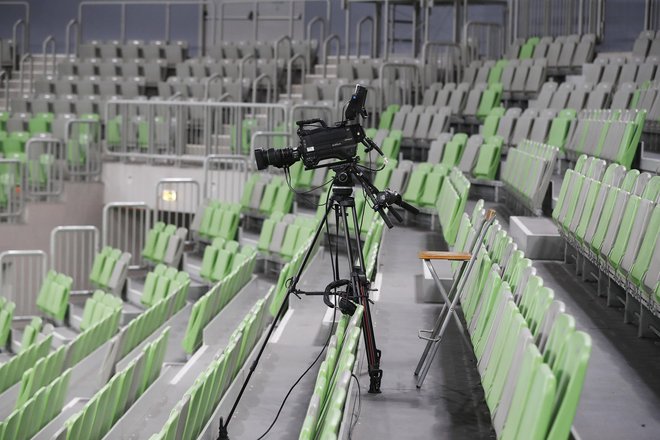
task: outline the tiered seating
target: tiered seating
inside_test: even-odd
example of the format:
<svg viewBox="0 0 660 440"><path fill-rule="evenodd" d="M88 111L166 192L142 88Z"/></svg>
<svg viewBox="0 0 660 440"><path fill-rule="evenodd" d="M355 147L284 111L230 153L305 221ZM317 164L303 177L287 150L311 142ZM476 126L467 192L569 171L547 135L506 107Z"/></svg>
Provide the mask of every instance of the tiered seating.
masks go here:
<svg viewBox="0 0 660 440"><path fill-rule="evenodd" d="M139 356L134 359L121 371L114 375L111 380L87 402L82 410L66 421L65 426L66 438L76 438L101 439L119 419L138 399L160 374L161 369L167 346L169 331L168 326L157 339L144 347Z"/></svg>
<svg viewBox="0 0 660 440"><path fill-rule="evenodd" d="M118 293L123 289L126 280L128 265L132 255L107 246L102 249L100 253L95 256L90 275L90 281L96 286L102 289Z"/></svg>
<svg viewBox="0 0 660 440"><path fill-rule="evenodd" d="M633 170L625 172L625 167L617 164L606 166L605 161L583 155L579 159L574 170L567 170L559 197L552 216L560 232L582 261L577 270L586 274L584 263L589 260L599 271L599 276L611 280L647 308L657 313L660 309L660 291L658 284L660 246L658 241L660 220L660 177ZM617 298L612 285L608 285L606 293L601 289L605 284L599 282L599 294L607 294L609 304ZM624 301L628 314L637 310L628 301ZM640 328L640 335L648 330Z"/></svg>
<svg viewBox="0 0 660 440"><path fill-rule="evenodd" d="M191 226L191 230L197 233L200 239L204 241L220 238L227 240L233 240L237 236L239 224L241 204L216 202L218 201L208 201L203 204L199 208Z"/></svg>
<svg viewBox="0 0 660 440"><path fill-rule="evenodd" d="M63 274L59 274L51 269L46 276L43 282L37 298L37 308L51 318L61 322L65 320L68 310L69 297L74 279Z"/></svg>
<svg viewBox="0 0 660 440"><path fill-rule="evenodd" d="M60 348L52 352L47 356L40 359L35 363L33 367L24 372L20 384L20 388L16 403L15 409L19 409L22 406L41 389L49 385L64 373L65 369L65 359L67 347L62 345Z"/></svg>
<svg viewBox="0 0 660 440"><path fill-rule="evenodd" d="M230 241L224 249L218 250L212 276L217 276L217 283L193 305L183 342L183 348L189 354L193 353L202 343L202 334L205 327L238 293L250 280L256 263L256 251L250 246L244 246L238 253L238 243L235 242L234 250L229 247Z"/></svg>
<svg viewBox="0 0 660 440"><path fill-rule="evenodd" d="M596 38L594 34L585 34L581 36L579 35L558 36L554 38L550 36L542 37L531 37L525 41L517 40L508 51L508 55L512 58L518 58L522 60L531 58L535 59L546 58L550 73L556 75L565 75L571 73L579 72L579 68L585 63L590 61L593 57L595 48Z"/></svg>
<svg viewBox="0 0 660 440"><path fill-rule="evenodd" d="M592 84L598 82L606 83L614 86L629 83L640 85L646 82L660 79L657 72L660 62L656 56L650 58L646 60L642 57L634 57L630 59L622 57L607 57L599 56L594 62L583 65L583 75L586 81Z"/></svg>
<svg viewBox="0 0 660 440"><path fill-rule="evenodd" d="M121 299L114 295L105 293L98 289L85 303L79 327L81 331L84 331L107 318L118 311L122 311L123 303Z"/></svg>
<svg viewBox="0 0 660 440"><path fill-rule="evenodd" d="M542 205L546 196L559 151L557 147L526 140L520 144L517 148L509 150L507 160L502 170L501 177L505 188L512 199L506 202L518 202L522 207L536 215L542 215Z"/></svg>
<svg viewBox="0 0 660 440"><path fill-rule="evenodd" d="M106 317L90 326L90 327L83 331L69 344L66 357L67 361L66 363L68 367L75 365L90 354L117 333L121 316L121 309L115 309Z"/></svg>
<svg viewBox="0 0 660 440"><path fill-rule="evenodd" d="M547 62L544 58L534 59L510 60L502 71L501 81L503 89L503 100L507 101L514 100L516 101L527 100L536 96L545 80L547 75Z"/></svg>
<svg viewBox="0 0 660 440"><path fill-rule="evenodd" d="M23 334L22 339L20 345L19 354L35 344L40 340L39 336L42 329L43 323L42 319L38 317L34 317L31 321L23 330Z"/></svg>
<svg viewBox="0 0 660 440"><path fill-rule="evenodd" d="M383 234L384 222L382 219L377 219L372 222L370 227L367 232L363 245L363 253L365 261L365 274L370 280L375 275L377 260Z"/></svg>
<svg viewBox="0 0 660 440"><path fill-rule="evenodd" d="M190 281L190 277L188 273L183 271L178 271L172 267L168 267L163 264L157 264L153 271L149 272L146 277L143 292L139 301L145 306L150 308L162 300L182 290L181 295L186 299Z"/></svg>
<svg viewBox="0 0 660 440"><path fill-rule="evenodd" d="M643 111L608 111L580 112L566 139L565 149L567 158L574 160L583 153L621 164L627 167L631 166L637 152L647 114Z"/></svg>
<svg viewBox="0 0 660 440"><path fill-rule="evenodd" d="M452 136L448 133L443 133L431 144L427 161L432 164L437 163L449 167L456 166L467 175L475 178L492 180L495 176L500 162L500 153L502 145L502 138L495 135L485 138L481 135L473 135L468 138L465 133L458 133Z"/></svg>
<svg viewBox="0 0 660 440"><path fill-rule="evenodd" d="M145 241L145 245L142 253L142 257L149 262L156 264L161 263L172 266L178 267L183 254L183 248L188 232L186 228L178 228L174 225L161 222L157 222L149 232Z"/></svg>
<svg viewBox="0 0 660 440"><path fill-rule="evenodd" d="M249 55L253 55L258 59L268 60L275 57L275 42L271 41L241 41L237 42L229 41L223 41L209 48L209 56L215 59L233 61L234 63L243 58ZM314 54L318 46L317 40L292 40L290 44L281 42L277 50L278 59L289 59L292 55L301 54L308 60Z"/></svg>
<svg viewBox="0 0 660 440"><path fill-rule="evenodd" d="M483 243L479 244L476 263L469 273L463 274L467 280L460 294L462 310L477 360L477 364L497 438L567 438L576 412L591 351L591 338L585 333L575 330L575 319L564 312L564 303L554 300L554 291L544 286L531 263L517 247L512 238L495 222L488 230ZM478 205L471 221L467 214L463 216L460 235L455 250L469 251L477 234L475 228L483 219L483 209Z"/></svg>
<svg viewBox="0 0 660 440"><path fill-rule="evenodd" d="M248 180L241 198L241 204L245 214L251 217L255 217L264 218L275 212L287 213L291 211L293 206L293 193L288 187L284 179L280 176L273 176L266 174L256 174Z"/></svg>
<svg viewBox="0 0 660 440"><path fill-rule="evenodd" d="M559 84L555 82L548 82L544 83L537 98L529 101L529 107L540 110L545 109L552 109L556 110L569 109L576 111L584 109L599 109L606 108L610 101L610 96L612 89L612 85L607 82L596 82L595 84L590 82L577 84L566 82Z"/></svg>
<svg viewBox="0 0 660 440"><path fill-rule="evenodd" d="M317 223L315 218L295 216L290 214L284 215L280 213L276 212L267 219L263 223L257 247L262 256L271 261L284 262L290 261L300 248L306 245L316 230Z"/></svg>
<svg viewBox="0 0 660 440"><path fill-rule="evenodd" d="M6 298L0 296L0 349L4 349L10 344L11 340L12 323L15 307L15 303L6 299Z"/></svg>
<svg viewBox="0 0 660 440"><path fill-rule="evenodd" d="M50 384L41 388L28 400L14 410L4 422L0 423L0 437L8 439L27 439L32 437L60 413L63 408L71 374L70 368Z"/></svg>
<svg viewBox="0 0 660 440"><path fill-rule="evenodd" d="M21 380L23 373L27 370L33 367L38 360L48 355L52 344L53 335L48 335L40 341L32 345L11 358L6 362L0 365L0 392L3 392Z"/></svg>
<svg viewBox="0 0 660 440"><path fill-rule="evenodd" d="M77 55L79 59L121 59L121 61L132 62L136 60L164 60L168 65L173 66L187 57L188 42L184 41L176 41L169 43L157 40L148 43L142 40L135 40L129 41L124 44L117 41L104 41L92 40L79 45Z"/></svg>
<svg viewBox="0 0 660 440"><path fill-rule="evenodd" d="M121 331L118 344L119 359L123 358L148 337L161 327L164 323L181 310L186 304L188 286L187 282L182 282L174 292L169 291L166 296L156 302L144 312L131 321ZM170 281L170 286L179 284L175 277L175 281ZM159 276L157 280L163 280Z"/></svg>
<svg viewBox="0 0 660 440"><path fill-rule="evenodd" d="M214 410L241 369L252 350L261 336L263 330L272 318L267 312L272 296L272 288L265 298L259 300L230 337L228 345L200 375L192 386L184 395L171 412L170 416L160 432L151 436L150 440L175 438L181 432L181 438L197 438L211 416Z"/></svg>
<svg viewBox="0 0 660 440"><path fill-rule="evenodd" d="M450 112L445 108L441 108L434 106L417 106L403 105L394 113L391 125L387 127L390 131L401 132L402 137L400 142L401 148L405 150L419 148L423 149L428 147L429 143L440 133L444 130L448 128Z"/></svg>
<svg viewBox="0 0 660 440"><path fill-rule="evenodd" d="M660 37L656 36L656 31L650 30L643 30L635 41L632 51L632 55L635 57L639 57L647 60L652 57L660 57Z"/></svg>
<svg viewBox="0 0 660 440"><path fill-rule="evenodd" d="M322 438L326 439L337 438L343 418L345 404L348 397L348 389L350 384L357 355L357 348L361 332L361 325L363 310L362 306L358 306L351 317L344 315L340 318L337 328L328 345L325 359L321 364L314 389L299 438L306 439Z"/></svg>
<svg viewBox="0 0 660 440"><path fill-rule="evenodd" d="M235 241L225 241L220 238L216 238L210 245L205 248L200 274L203 279L211 283L215 283L224 279L235 271L238 267L242 267L247 262L250 269L254 263L252 260L256 253L254 247L245 244L239 251L239 244ZM253 272L249 269L248 275Z"/></svg>

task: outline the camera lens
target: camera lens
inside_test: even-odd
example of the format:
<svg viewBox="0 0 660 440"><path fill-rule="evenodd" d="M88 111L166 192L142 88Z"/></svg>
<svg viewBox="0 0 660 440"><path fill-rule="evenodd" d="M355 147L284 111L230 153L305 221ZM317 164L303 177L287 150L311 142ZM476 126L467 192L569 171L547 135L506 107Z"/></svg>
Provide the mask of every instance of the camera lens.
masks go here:
<svg viewBox="0 0 660 440"><path fill-rule="evenodd" d="M255 159L258 170L262 170L268 167L269 165L278 168L282 168L294 164L298 159L293 148L286 148L278 149L270 148L268 149L255 149Z"/></svg>

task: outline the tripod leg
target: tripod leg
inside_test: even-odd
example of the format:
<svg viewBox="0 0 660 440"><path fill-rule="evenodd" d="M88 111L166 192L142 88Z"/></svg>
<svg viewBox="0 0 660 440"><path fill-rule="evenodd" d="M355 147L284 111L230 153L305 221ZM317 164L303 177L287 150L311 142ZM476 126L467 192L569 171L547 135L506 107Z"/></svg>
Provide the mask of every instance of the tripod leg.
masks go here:
<svg viewBox="0 0 660 440"><path fill-rule="evenodd" d="M340 210L343 221L344 231L348 254L350 262L352 284L354 295L358 295L358 300L363 307L363 322L362 329L367 353L368 367L370 378L369 393L380 393L380 387L382 376L382 371L380 368L380 362L381 352L377 348L373 327L369 299L369 282L366 276L363 255L360 238L360 230L357 218L357 213L355 207L354 199L350 198L340 203ZM357 247L358 265L356 265L355 256L352 246L349 227L348 214L346 210L350 206L353 219L353 225L356 235L355 242Z"/></svg>

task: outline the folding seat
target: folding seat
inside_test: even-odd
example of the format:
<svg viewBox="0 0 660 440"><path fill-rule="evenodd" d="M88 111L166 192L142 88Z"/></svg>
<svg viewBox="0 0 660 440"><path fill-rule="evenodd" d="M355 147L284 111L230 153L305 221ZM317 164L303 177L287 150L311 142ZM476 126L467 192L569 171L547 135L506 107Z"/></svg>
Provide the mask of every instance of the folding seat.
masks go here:
<svg viewBox="0 0 660 440"><path fill-rule="evenodd" d="M470 174L474 166L480 149L484 141L483 137L480 135L473 135L469 137L459 163L458 168L465 173Z"/></svg>
<svg viewBox="0 0 660 440"><path fill-rule="evenodd" d="M533 54L532 58L537 59L541 59L546 58L549 47L552 42L552 37L542 37L538 42L534 48Z"/></svg>
<svg viewBox="0 0 660 440"><path fill-rule="evenodd" d="M477 73L473 82L476 84L483 83L488 83L489 74L491 69L495 67L495 62L491 60L492 61L485 61L482 66L478 69Z"/></svg>
<svg viewBox="0 0 660 440"><path fill-rule="evenodd" d="M164 48L164 53L166 62L170 65L175 65L184 61L185 57L186 50L184 46L180 44L167 44Z"/></svg>
<svg viewBox="0 0 660 440"><path fill-rule="evenodd" d="M478 70L481 66L481 62L477 60L471 62L469 66L465 68L461 82L466 83L471 85L475 80Z"/></svg>
<svg viewBox="0 0 660 440"><path fill-rule="evenodd" d="M634 60L629 60L623 64L618 80L623 83L625 82L629 82L633 83L635 80L639 66L641 63Z"/></svg>
<svg viewBox="0 0 660 440"><path fill-rule="evenodd" d="M600 109L604 108L609 99L609 95L611 92L611 85L604 83L598 83L593 89L590 93L585 104L583 108L588 109Z"/></svg>
<svg viewBox="0 0 660 440"><path fill-rule="evenodd" d="M611 109L627 109L633 96L635 89L635 85L630 83L623 83L625 84L620 84L612 98Z"/></svg>
<svg viewBox="0 0 660 440"><path fill-rule="evenodd" d="M406 113L404 124L402 128L403 137L407 139L413 138L414 134L420 115L416 112Z"/></svg>
<svg viewBox="0 0 660 440"><path fill-rule="evenodd" d="M79 96L83 96L98 95L99 91L98 86L99 86L98 81L96 77L92 77L80 80L76 83L77 93Z"/></svg>
<svg viewBox="0 0 660 440"><path fill-rule="evenodd" d="M467 94L465 105L460 114L461 114L467 117L475 117L477 113L479 107L479 103L483 94L486 89L487 85L484 83L476 83L472 88ZM459 114L455 113L452 108L452 112L455 114Z"/></svg>
<svg viewBox="0 0 660 440"><path fill-rule="evenodd" d="M595 46L595 34L584 34L581 38L576 48L572 59L571 66L580 66L588 62L593 59Z"/></svg>
<svg viewBox="0 0 660 440"><path fill-rule="evenodd" d="M634 43L632 52L633 56L638 56L644 58L646 57L650 48L652 42L655 36L655 31L642 31L635 41Z"/></svg>
<svg viewBox="0 0 660 440"><path fill-rule="evenodd" d="M99 44L97 41L92 41L86 44L81 44L78 49L78 57L82 59L96 58L100 55Z"/></svg>
<svg viewBox="0 0 660 440"><path fill-rule="evenodd" d="M573 109L577 111L581 110L584 107L587 96L592 90L592 86L589 84L578 84L570 93L567 103L565 104L565 108Z"/></svg>
<svg viewBox="0 0 660 440"><path fill-rule="evenodd" d="M597 84L600 80L601 76L603 72L603 65L599 64L587 63L582 65L582 74L584 77L587 84Z"/></svg>
<svg viewBox="0 0 660 440"><path fill-rule="evenodd" d="M567 37L563 36L558 36L549 46L548 51L546 57L548 67L554 68L559 66L559 60L561 53L563 47L566 42Z"/></svg>
<svg viewBox="0 0 660 440"><path fill-rule="evenodd" d="M660 56L660 37L657 36L653 38L653 39L647 54L647 57L654 57Z"/></svg>
<svg viewBox="0 0 660 440"><path fill-rule="evenodd" d="M445 146L447 142L451 141L452 134L448 133L442 133L437 139L431 142L429 149L427 161L434 164L440 162L442 158Z"/></svg>
<svg viewBox="0 0 660 440"><path fill-rule="evenodd" d="M658 64L646 61L648 62L639 63L638 67L634 81L626 81L622 79L619 81L624 82L633 82L637 84L643 84L647 81L652 81L655 77Z"/></svg>
<svg viewBox="0 0 660 440"><path fill-rule="evenodd" d="M582 65L586 60L590 54L589 47L593 48L593 44L590 44L590 39L586 40L586 45L582 47L583 50L580 56L585 61L580 63L577 59L575 63L572 63L580 37L577 35L570 35L566 37L557 60L557 65L562 68L567 68L573 65ZM595 35L593 41L595 43Z"/></svg>
<svg viewBox="0 0 660 440"><path fill-rule="evenodd" d="M536 112L532 109L528 109L516 120L515 127L510 138L510 145L517 145L524 139L528 138L531 128L532 124L536 116ZM498 129L498 135L500 134Z"/></svg>
<svg viewBox="0 0 660 440"><path fill-rule="evenodd" d="M162 60L154 59L152 60L147 60L144 64L143 68L144 76L148 86L156 86L160 81L164 81L166 77L166 65Z"/></svg>
<svg viewBox="0 0 660 440"><path fill-rule="evenodd" d="M522 113L522 109L513 107L507 110L500 120L497 130L496 135L503 139L504 144L510 144L510 139L517 119L520 115Z"/></svg>
<svg viewBox="0 0 660 440"><path fill-rule="evenodd" d="M556 82L546 82L542 87L539 94L536 100L530 102L530 108L538 109L549 108L552 100L559 86Z"/></svg>
<svg viewBox="0 0 660 440"><path fill-rule="evenodd" d="M519 52L518 56L519 60L531 58L535 51L535 47L540 43L539 37L531 37L523 44Z"/></svg>
<svg viewBox="0 0 660 440"><path fill-rule="evenodd" d="M617 84L619 79L619 74L620 74L623 61L622 59L617 59L612 61L604 67L603 73L601 78L601 82L612 84Z"/></svg>
<svg viewBox="0 0 660 440"><path fill-rule="evenodd" d="M508 97L512 89L512 84L514 76L516 70L520 64L518 60L510 60L504 67L503 65L500 81L502 85L504 94Z"/></svg>
<svg viewBox="0 0 660 440"><path fill-rule="evenodd" d="M99 95L104 98L108 98L114 96L120 96L120 92L119 88L120 84L116 79L103 79L98 82L98 87Z"/></svg>
<svg viewBox="0 0 660 440"><path fill-rule="evenodd" d="M456 83L446 83L442 89L438 91L433 105L440 107L448 106L451 96L452 92L456 89Z"/></svg>
<svg viewBox="0 0 660 440"><path fill-rule="evenodd" d="M453 91L449 102L449 106L453 115L460 115L465 104L465 100L469 87L468 83L462 83L457 86L456 90Z"/></svg>
<svg viewBox="0 0 660 440"><path fill-rule="evenodd" d="M66 77L58 79L54 83L54 88L55 94L59 96L68 95L74 94L74 84L76 84L77 90L80 83L87 80L78 81L76 77ZM85 94L82 92L77 92L80 94Z"/></svg>
<svg viewBox="0 0 660 440"><path fill-rule="evenodd" d="M164 58L164 50L162 44L152 43L148 43L150 44L145 44L142 48L143 57L147 62L159 60Z"/></svg>
<svg viewBox="0 0 660 440"><path fill-rule="evenodd" d="M574 85L566 82L561 84L556 90L553 94L548 106L542 106L541 108L563 109L566 108L569 96L569 95L573 89Z"/></svg>
<svg viewBox="0 0 660 440"><path fill-rule="evenodd" d="M511 84L511 92L515 94L524 92L526 89L526 84L528 76L530 70L534 64L534 61L530 59L521 60L519 65L516 69Z"/></svg>
<svg viewBox="0 0 660 440"><path fill-rule="evenodd" d="M465 145L462 143L454 139L453 139L445 145L443 156L441 163L447 166L452 167L458 165L462 156L463 150Z"/></svg>

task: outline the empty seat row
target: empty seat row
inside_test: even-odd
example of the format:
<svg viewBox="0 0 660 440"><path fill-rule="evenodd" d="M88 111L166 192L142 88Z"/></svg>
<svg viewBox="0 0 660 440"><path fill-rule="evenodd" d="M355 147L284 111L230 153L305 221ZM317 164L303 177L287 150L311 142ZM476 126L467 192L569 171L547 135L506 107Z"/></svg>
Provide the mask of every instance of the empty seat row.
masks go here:
<svg viewBox="0 0 660 440"><path fill-rule="evenodd" d="M647 57L660 57L660 37L656 36L656 31L652 30L646 30L641 32L635 41L632 50L633 56L644 58Z"/></svg>
<svg viewBox="0 0 660 440"><path fill-rule="evenodd" d="M147 274L144 285L142 294L140 298L140 303L147 307L152 307L162 300L174 295L179 295L187 299L187 294L190 283L190 277L188 273L183 271L179 271L173 267L168 267L163 264L157 264L153 271Z"/></svg>
<svg viewBox="0 0 660 440"><path fill-rule="evenodd" d="M114 313L121 310L123 307L123 301L118 297L112 294L106 293L101 290L96 290L91 298L87 299L84 306L83 312L79 326L80 330L83 331L102 321Z"/></svg>
<svg viewBox="0 0 660 440"><path fill-rule="evenodd" d="M273 176L266 174L255 174L248 179L241 198L241 203L248 202L244 209L245 213L251 216L267 217L274 212L288 213L291 212L293 205L293 193L288 186L282 176Z"/></svg>
<svg viewBox="0 0 660 440"><path fill-rule="evenodd" d="M75 114L83 117L86 115L98 115L105 119L106 109L107 102L120 98L116 96L112 96L104 98L98 95L83 96L70 94L72 95L52 96L53 95L44 96L32 96L28 95L18 98L12 98L10 101L10 109L15 113L39 113L43 111L51 112L57 115L64 114Z"/></svg>
<svg viewBox="0 0 660 440"><path fill-rule="evenodd" d="M566 138L565 151L568 158L573 161L583 153L630 167L636 155L647 115L645 111L625 111L613 110L611 111L582 111L572 123Z"/></svg>
<svg viewBox="0 0 660 440"><path fill-rule="evenodd" d="M158 60L164 60L171 66L183 61L188 56L187 52L188 48L187 42L183 41L177 41L172 43L161 41L154 41L147 43L140 40L134 40L124 43L117 41L110 41L104 42L92 40L92 41L81 43L77 49L77 57L81 59L113 59L120 58L126 61L132 61L136 59L144 59L149 61Z"/></svg>
<svg viewBox="0 0 660 440"><path fill-rule="evenodd" d="M273 59L277 49L277 58L287 60L293 56L299 54L303 55L306 60L311 60L317 49L319 43L315 40L291 40L291 42L283 41L278 45L272 41L251 41L246 40L238 42L228 41L223 41L213 46L208 49L208 56L218 60L224 59L237 61L247 56L253 56L259 59Z"/></svg>
<svg viewBox="0 0 660 440"><path fill-rule="evenodd" d="M43 323L42 319L38 317L34 317L27 326L24 327L23 332L22 338L20 344L19 353L25 351L33 345L37 343L42 339L41 334L43 327Z"/></svg>
<svg viewBox="0 0 660 440"><path fill-rule="evenodd" d="M240 218L241 204L237 203L225 203L213 200L204 202L199 207L191 225L191 230L197 234L199 240L207 242L216 238L221 238L225 240L232 240L237 237Z"/></svg>
<svg viewBox="0 0 660 440"><path fill-rule="evenodd" d="M214 75L224 78L250 78L253 82L256 77L264 74L269 76L271 81L278 79L278 88L286 78L285 70L285 64L282 60L278 61L271 59L265 59L247 60L244 62L239 62L235 60L227 60L217 61L211 58L203 59L191 59L177 65L175 76L180 79L193 78L202 80Z"/></svg>
<svg viewBox="0 0 660 440"><path fill-rule="evenodd" d="M452 134L444 133L431 143L427 160L430 164L439 163L449 167L457 166L466 175L477 179L494 180L500 161L500 154L503 142L501 137L493 135L486 138L478 134L468 137L463 133Z"/></svg>
<svg viewBox="0 0 660 440"><path fill-rule="evenodd" d="M507 159L502 168L501 179L508 194L507 202L516 202L535 215L541 215L543 202L546 196L559 151L558 147L526 140L519 144L517 148L509 149Z"/></svg>
<svg viewBox="0 0 660 440"><path fill-rule="evenodd" d="M38 295L36 303L39 310L47 316L60 322L64 321L67 315L68 309L69 296L71 292L73 282L72 278L54 271L50 270L44 279Z"/></svg>
<svg viewBox="0 0 660 440"><path fill-rule="evenodd" d="M248 281L254 264L251 259L255 252L254 247L246 245L239 249L239 243L233 240L226 240L220 237L213 240L211 244L206 246L204 250L200 274L201 278L211 283L215 283L222 280L236 270L239 266L242 267L247 260L248 262L246 277L239 283L240 287Z"/></svg>
<svg viewBox="0 0 660 440"><path fill-rule="evenodd" d="M24 373L35 365L38 360L47 356L50 352L52 345L53 335L49 334L40 340L21 351L4 363L0 364L0 392L3 392L11 387L20 381Z"/></svg>
<svg viewBox="0 0 660 440"><path fill-rule="evenodd" d="M6 298L0 296L0 349L4 349L10 345L12 334L12 324L15 307L15 303L6 299Z"/></svg>
<svg viewBox="0 0 660 440"><path fill-rule="evenodd" d="M581 36L579 35L558 36L554 38L552 36L538 37L532 37L523 42L518 39L509 50L509 54L511 58L527 59L533 58L534 59L546 58L549 69L555 70L559 73L570 73L592 59L595 51L596 38L594 34L585 34Z"/></svg>
<svg viewBox="0 0 660 440"><path fill-rule="evenodd" d="M660 122L660 83L655 82L653 83L647 82L634 89L628 107L617 107L620 108L626 108L645 111L648 127L656 130Z"/></svg>
<svg viewBox="0 0 660 440"><path fill-rule="evenodd" d="M325 358L319 368L314 388L314 392L310 400L299 437L300 440L309 440L317 438L332 439L337 439L342 424L345 404L349 398L349 388L357 356L357 348L361 332L363 309L359 304L352 316L342 315L335 331L329 342Z"/></svg>
<svg viewBox="0 0 660 440"><path fill-rule="evenodd" d="M424 105L442 109L448 109L452 117L452 122L460 122L477 123L483 119L493 107L499 106L502 95L502 85L499 83L488 84L484 82L473 85L467 82L463 82L457 85L453 83L447 83L443 85L437 83L430 86L425 92L423 100ZM431 126L433 132L437 132L437 128L435 122Z"/></svg>
<svg viewBox="0 0 660 440"><path fill-rule="evenodd" d="M211 81L207 79L170 77L167 81L162 81L157 84L158 90L158 99L170 99L176 96L182 98L191 98L197 100L211 99L212 100L226 100L239 102L243 102L249 95L249 79L244 79L242 83L239 79L233 78L220 77L216 78Z"/></svg>
<svg viewBox="0 0 660 440"><path fill-rule="evenodd" d="M89 278L92 284L104 290L108 290L117 293L124 287L126 281L128 266L131 259L131 254L106 246L94 258Z"/></svg>
<svg viewBox="0 0 660 440"><path fill-rule="evenodd" d="M41 89L44 81L50 81L55 88L67 88L66 79L73 77L81 79L94 78L99 78L103 79L116 78L127 80L137 78L144 82L148 86L153 86L159 82L165 80L167 76L167 63L162 60L149 61L138 59L133 59L129 61L125 61L120 59L88 59L84 60L65 60L58 63L57 68L56 76L47 76L40 80L35 80L35 87L37 91Z"/></svg>
<svg viewBox="0 0 660 440"><path fill-rule="evenodd" d="M312 217L302 217L289 214L284 215L276 211L268 218L264 220L258 242L257 248L263 257L271 261L285 262L290 261L297 252L303 247L307 245L309 241L313 236L317 226L316 219Z"/></svg>
<svg viewBox="0 0 660 440"><path fill-rule="evenodd" d="M101 439L159 376L161 371L169 337L169 326L161 334L158 338L144 347L139 355L134 359L122 370L118 372L89 400L85 404L82 410L70 417L65 423L62 437L73 438Z"/></svg>
<svg viewBox="0 0 660 440"><path fill-rule="evenodd" d="M555 110L545 109L540 111L529 107L523 112L520 108L511 107L502 114L500 110L486 118L482 131L484 135L495 133L498 137L502 138L503 144L507 146L515 146L528 139L538 142L544 142L551 143L561 149L566 135L558 136L569 128L566 121L570 122L575 116L575 111L571 109L562 110L558 114ZM564 123L559 124L560 120Z"/></svg>
<svg viewBox="0 0 660 440"><path fill-rule="evenodd" d="M155 264L161 263L178 268L178 266L183 254L183 248L188 232L186 228L178 228L174 225L161 222L157 222L149 232L148 232L142 252L142 258L148 262Z"/></svg>
<svg viewBox="0 0 660 440"><path fill-rule="evenodd" d="M96 322L92 323L88 328L77 335L67 346L66 367L72 367L85 358L110 339L118 332L122 311L120 308L111 311L109 315Z"/></svg>
<svg viewBox="0 0 660 440"><path fill-rule="evenodd" d="M49 355L37 360L34 366L25 371L21 379L19 390L16 400L15 409L19 409L32 397L41 389L48 386L63 374L66 370L66 360L67 346L63 345L49 354Z"/></svg>
<svg viewBox="0 0 660 440"><path fill-rule="evenodd" d="M477 231L484 220L483 204L478 203L472 216L463 215L460 232L454 251L477 251L475 263L468 272L457 272L465 281L464 288L459 292L462 312L477 361L477 367L497 438L565 438L569 436L580 398L591 351L591 340L588 334L575 330L575 319L565 312L565 304L554 299L554 292L543 284L531 262L496 220L489 228L483 242L477 242Z"/></svg>
<svg viewBox="0 0 660 440"><path fill-rule="evenodd" d="M605 82L594 85L587 83L577 84L566 82L560 84L553 82L546 82L543 85L536 99L529 101L529 107L537 109L549 109L560 110L568 108L578 111L584 109L598 109L605 108L609 103L609 99L612 89L611 85Z"/></svg>
<svg viewBox="0 0 660 440"><path fill-rule="evenodd" d="M438 108L434 106L402 106L394 115L392 122L389 128L392 131L400 131L402 136L400 148L408 149L417 147L422 148L427 148L430 142L449 127L450 118L451 112L449 108Z"/></svg>
<svg viewBox="0 0 660 440"><path fill-rule="evenodd" d="M629 83L642 84L647 81L652 81L658 79L658 68L660 64L660 60L656 59L643 62L640 60L630 60L623 58L605 59L602 62L598 59L591 63L583 64L582 74L587 83L596 83L601 82L613 85L620 83Z"/></svg>
<svg viewBox="0 0 660 440"><path fill-rule="evenodd" d="M68 76L56 80L47 78L35 81L34 95L31 99L39 97L47 97L52 100L69 95L94 96L99 96L103 98L107 98L115 96L131 99L146 95L146 82L144 78L136 77L123 78L115 76L109 77L90 76L83 78L72 76Z"/></svg>
<svg viewBox="0 0 660 440"><path fill-rule="evenodd" d="M193 305L182 343L183 348L186 353L191 354L199 348L203 341L203 331L206 326L240 291L251 279L256 260L256 252L252 246L244 246L241 250L219 249L209 246L212 250L216 250L211 277L217 283Z"/></svg>
<svg viewBox="0 0 660 440"><path fill-rule="evenodd" d="M660 301L660 244L658 240L660 223L660 177L634 170L627 171L624 166L616 164L607 165L603 160L581 155L574 169L566 172L559 197L552 216L567 244L575 252L577 273L589 274L586 263L590 263L598 270L599 294L608 296L608 304L616 304L617 296L614 285L618 285L621 290L636 299L637 303L623 299L627 315L640 312L638 303L655 312ZM640 335L648 333L640 319ZM603 280L613 280L609 284Z"/></svg>
<svg viewBox="0 0 660 440"><path fill-rule="evenodd" d="M193 384L171 411L169 417L159 432L151 436L149 440L161 440L175 438L197 438L211 417L216 407L229 388L259 339L264 329L272 317L267 311L273 296L272 289L268 294L257 302L230 337L227 345L222 352L218 354L207 368L202 371Z"/></svg>

